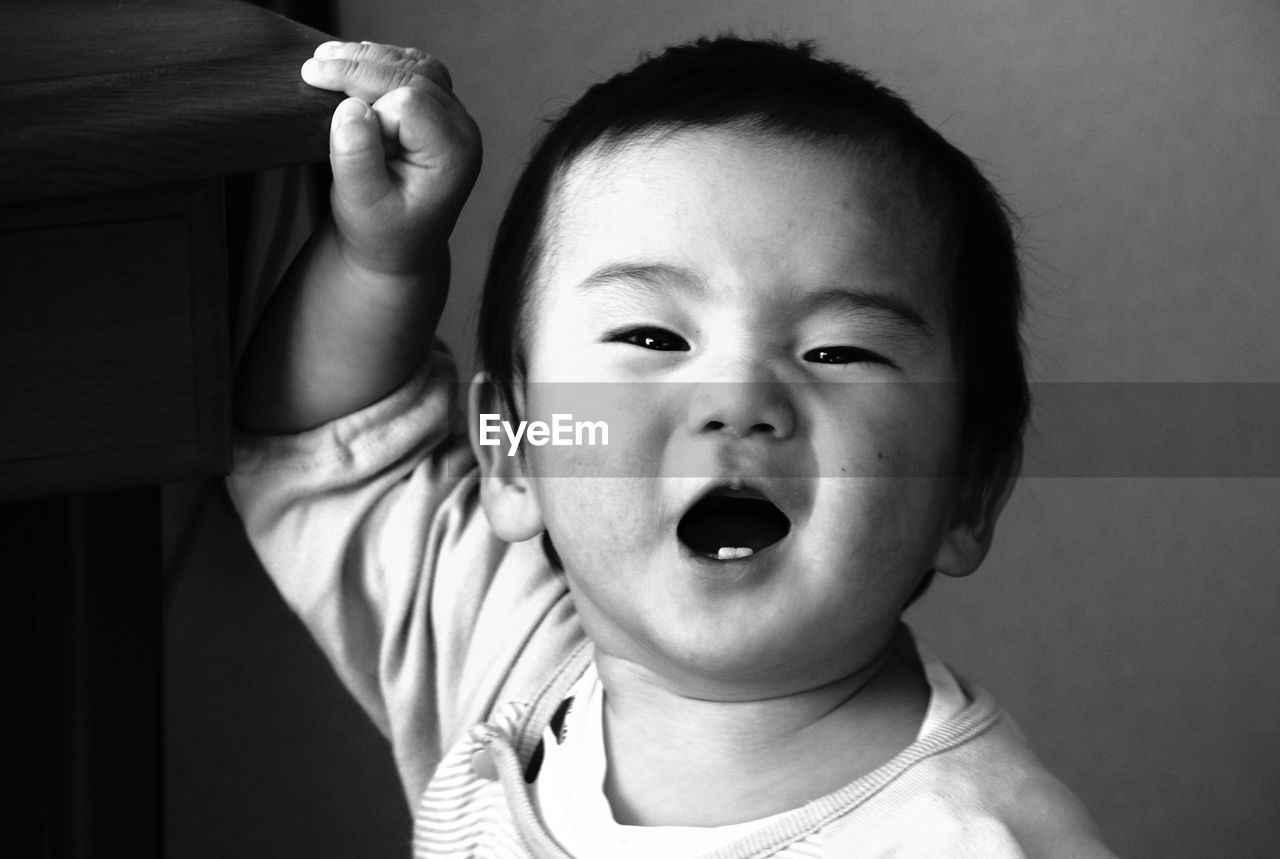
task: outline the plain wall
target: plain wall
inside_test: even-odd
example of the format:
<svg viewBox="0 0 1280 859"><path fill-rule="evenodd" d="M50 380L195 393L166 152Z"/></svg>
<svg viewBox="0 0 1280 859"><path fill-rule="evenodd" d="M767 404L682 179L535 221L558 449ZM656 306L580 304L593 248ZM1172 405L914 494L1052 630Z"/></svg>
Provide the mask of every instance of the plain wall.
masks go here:
<svg viewBox="0 0 1280 859"><path fill-rule="evenodd" d="M706 33L817 38L826 54L871 70L981 163L1023 219L1029 298L1027 341L1035 380L1053 382L1280 382L1280 62L1280 7L1268 1L1116 0L925 2L541 2L367 0L339 3L338 31L343 37L417 45L442 57L485 136L485 168L453 239L455 283L441 332L465 356L472 352L475 300L497 219L542 117L560 111L594 81L632 65L640 53ZM1280 479L1211 477L1027 478L1020 483L1003 517L991 557L973 578L938 584L909 618L925 639L962 673L990 688L1019 722L1050 767L1084 799L1116 852L1131 857L1267 856L1280 850ZM336 730L315 733L309 780L333 778L335 791L353 789L347 773L323 773ZM403 802L375 772L360 801ZM357 747L375 758L386 751L357 726ZM292 717L304 746L312 735L305 718ZM402 825L402 812L362 825ZM250 766L275 767L264 748ZM1162 426L1152 425L1149 443L1161 445Z"/></svg>

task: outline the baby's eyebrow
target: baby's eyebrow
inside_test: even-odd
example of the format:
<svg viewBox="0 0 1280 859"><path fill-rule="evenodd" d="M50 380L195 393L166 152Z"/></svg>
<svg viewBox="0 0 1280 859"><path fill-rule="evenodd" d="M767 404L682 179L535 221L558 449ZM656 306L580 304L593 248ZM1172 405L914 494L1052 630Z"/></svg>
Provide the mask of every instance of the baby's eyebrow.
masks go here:
<svg viewBox="0 0 1280 859"><path fill-rule="evenodd" d="M706 294L706 286L691 270L669 264L638 262L620 262L606 265L598 269L577 285L579 289L584 291L600 286L622 282L642 288L660 292L675 289L698 296Z"/></svg>
<svg viewBox="0 0 1280 859"><path fill-rule="evenodd" d="M819 291L806 296L799 307L802 314L832 313L856 319L873 318L877 323L885 325L894 333L909 337L928 336L933 330L922 314L905 302L893 296L873 291L841 287L836 287Z"/></svg>

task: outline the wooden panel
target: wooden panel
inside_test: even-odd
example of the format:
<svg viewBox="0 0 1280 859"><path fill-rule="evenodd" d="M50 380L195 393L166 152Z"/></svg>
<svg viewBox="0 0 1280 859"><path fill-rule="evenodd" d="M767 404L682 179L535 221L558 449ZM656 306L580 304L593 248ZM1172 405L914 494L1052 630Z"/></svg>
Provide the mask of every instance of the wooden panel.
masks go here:
<svg viewBox="0 0 1280 859"><path fill-rule="evenodd" d="M226 470L226 382L225 255L221 238L221 202L218 182L135 191L113 197L30 205L0 218L0 398L0 497L162 481Z"/></svg>
<svg viewBox="0 0 1280 859"><path fill-rule="evenodd" d="M100 0L45 0L29 3L0 3L0 142L0 202L86 194L130 187L236 174L282 165L326 160L329 115L343 96L306 86L299 77L300 65L327 36L247 3L222 0L157 0L123 3Z"/></svg>

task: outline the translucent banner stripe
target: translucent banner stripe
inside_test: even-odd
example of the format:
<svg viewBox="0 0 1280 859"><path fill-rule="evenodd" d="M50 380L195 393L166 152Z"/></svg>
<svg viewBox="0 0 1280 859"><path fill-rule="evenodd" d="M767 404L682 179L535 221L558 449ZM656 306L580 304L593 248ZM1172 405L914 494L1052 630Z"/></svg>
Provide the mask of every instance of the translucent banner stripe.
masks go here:
<svg viewBox="0 0 1280 859"><path fill-rule="evenodd" d="M880 433L880 445L892 446L896 440L877 423L864 424L860 416L878 410L900 415L931 414L928 408L895 412L885 404L933 403L962 395L958 384L863 382L778 384L738 383L685 384L681 383L545 383L526 387L527 402L540 405L539 413L517 416L496 411L468 418L500 454L527 455L534 446L541 477L719 477L729 472L741 478L886 477L934 477L930 465L904 458L885 466L884 459L830 456L822 453L848 440L833 439L828 409L826 437L805 439L806 416L837 402L847 416L847 433ZM1026 438L1022 475L1029 477L1203 477L1280 478L1280 383L1090 383L1041 383L1032 386L1033 414ZM762 427L779 408L791 414L798 430L788 439L722 437L699 444L682 444L658 453L680 417L691 425L715 427L717 409L737 410L749 422L754 409L762 410ZM736 458L734 448L751 452Z"/></svg>

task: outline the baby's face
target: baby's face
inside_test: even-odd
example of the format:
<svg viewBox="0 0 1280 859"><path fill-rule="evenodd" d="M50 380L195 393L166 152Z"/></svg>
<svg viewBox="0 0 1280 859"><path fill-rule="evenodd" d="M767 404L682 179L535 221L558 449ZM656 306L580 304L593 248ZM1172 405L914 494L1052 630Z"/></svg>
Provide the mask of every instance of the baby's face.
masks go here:
<svg viewBox="0 0 1280 859"><path fill-rule="evenodd" d="M866 665L886 642L909 595L931 567L962 575L952 527L959 403L943 287L934 270L931 237L912 234L883 193L873 197L858 162L832 148L723 130L690 130L579 159L557 188L529 318L525 414L540 417L571 408L569 391L591 390L611 428L608 447L523 447L539 513L561 556L580 616L599 651L636 662L704 698L783 694L830 681Z"/></svg>

